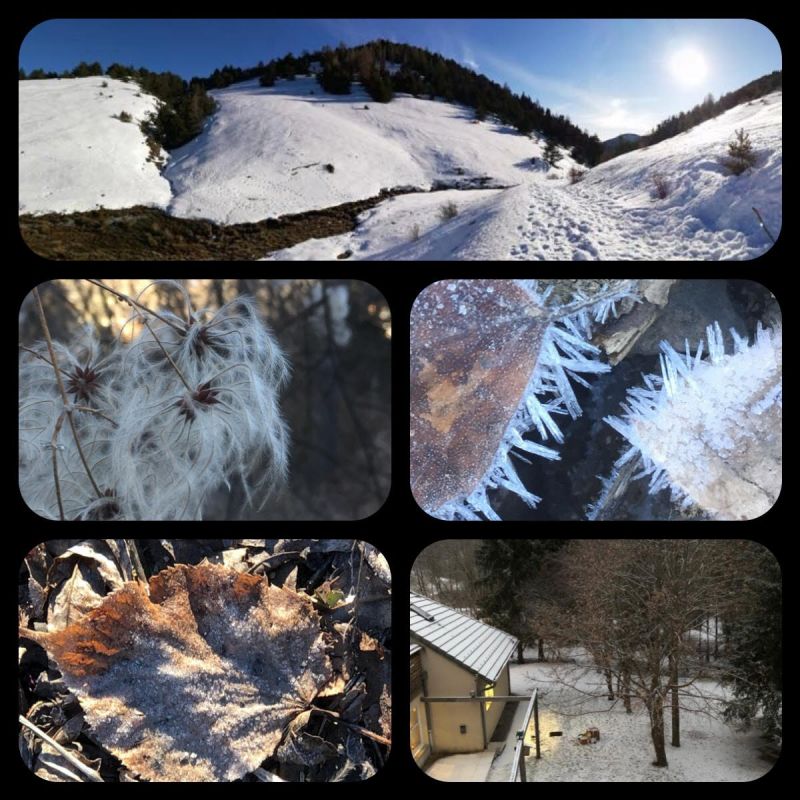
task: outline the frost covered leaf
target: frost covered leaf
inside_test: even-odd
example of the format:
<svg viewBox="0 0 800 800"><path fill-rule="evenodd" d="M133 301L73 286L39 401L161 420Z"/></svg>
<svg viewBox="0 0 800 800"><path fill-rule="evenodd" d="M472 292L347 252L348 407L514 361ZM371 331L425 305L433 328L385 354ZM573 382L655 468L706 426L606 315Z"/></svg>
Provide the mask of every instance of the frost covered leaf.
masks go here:
<svg viewBox="0 0 800 800"><path fill-rule="evenodd" d="M225 781L239 778L275 752L287 724L312 701L333 675L318 615L310 601L297 593L269 585L264 579L218 565L204 564L197 566L176 565L150 578L150 597L140 583L127 583L81 621L57 633L22 632L45 646L58 664L69 687L78 695L91 735L141 778L156 781Z"/></svg>
<svg viewBox="0 0 800 800"><path fill-rule="evenodd" d="M487 471L531 377L550 318L521 286L505 280L441 281L425 289L415 301L411 327L411 489L421 507L430 512L458 496L470 494Z"/></svg>

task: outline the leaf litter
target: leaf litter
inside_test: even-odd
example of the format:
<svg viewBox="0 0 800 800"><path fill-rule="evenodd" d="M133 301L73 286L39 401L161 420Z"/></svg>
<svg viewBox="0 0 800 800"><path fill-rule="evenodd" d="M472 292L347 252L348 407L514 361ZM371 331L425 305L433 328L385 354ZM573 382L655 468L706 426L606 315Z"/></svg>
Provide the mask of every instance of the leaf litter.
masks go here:
<svg viewBox="0 0 800 800"><path fill-rule="evenodd" d="M381 767L390 746L390 587L386 559L368 544L351 540L141 540L136 548L148 572L180 552L189 563L171 564L150 577L149 584L128 579L134 575L123 539L39 544L26 559L20 576L20 692L22 713L87 764L92 757L103 780L199 781L258 780L357 780L369 777ZM24 727L20 747L28 767L47 780L75 780L76 769ZM77 583L82 597L95 594L96 605L84 604L68 623L57 610L73 604ZM37 604L31 580L48 599ZM49 667L43 651L30 641L44 646L52 660ZM320 603L320 593L335 603Z"/></svg>

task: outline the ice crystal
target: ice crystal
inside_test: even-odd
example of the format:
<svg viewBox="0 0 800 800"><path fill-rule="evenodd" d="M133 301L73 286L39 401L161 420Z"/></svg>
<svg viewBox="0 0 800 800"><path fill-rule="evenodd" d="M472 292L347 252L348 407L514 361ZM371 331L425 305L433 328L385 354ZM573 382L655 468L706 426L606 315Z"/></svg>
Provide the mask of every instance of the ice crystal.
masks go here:
<svg viewBox="0 0 800 800"><path fill-rule="evenodd" d="M567 306L547 306L553 287L542 290L536 281L463 280L431 285L417 298L412 318L411 490L420 506L432 516L454 520L500 519L490 502L489 491L502 488L515 494L533 508L541 499L521 482L513 459L533 455L556 461L560 456L554 446L564 441L556 416L576 418L582 412L571 384L589 385L583 376L606 372L611 368L599 359L600 351L588 341L593 325L617 314L617 303L626 298L637 299L630 286L603 287L594 300L577 294Z"/></svg>
<svg viewBox="0 0 800 800"><path fill-rule="evenodd" d="M726 354L723 334L718 322L706 328L707 357L702 340L693 354L687 340L682 354L666 342L661 342L660 375L643 375L644 386L629 388L621 417L607 417L605 421L627 440L629 445L615 463L616 470L638 457L642 466L634 478L649 478L649 493L670 489L673 499L684 508L694 505L720 519L751 519L765 513L776 501L781 484L782 329L769 330L759 324L753 344L731 329L733 352ZM604 497L588 511L591 519L604 502ZM605 493L613 482L613 477L603 483Z"/></svg>

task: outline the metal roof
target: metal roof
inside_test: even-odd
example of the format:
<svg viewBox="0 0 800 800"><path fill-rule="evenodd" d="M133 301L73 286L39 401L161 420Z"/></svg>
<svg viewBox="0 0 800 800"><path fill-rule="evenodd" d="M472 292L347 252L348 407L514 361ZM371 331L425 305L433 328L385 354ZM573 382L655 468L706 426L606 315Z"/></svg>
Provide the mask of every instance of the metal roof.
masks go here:
<svg viewBox="0 0 800 800"><path fill-rule="evenodd" d="M421 651L422 650L421 646L412 642L410 645L410 655L414 655L416 653Z"/></svg>
<svg viewBox="0 0 800 800"><path fill-rule="evenodd" d="M423 596L411 592L410 628L412 639L416 639L466 668L473 673L492 683L496 682L517 646L518 640L509 634Z"/></svg>

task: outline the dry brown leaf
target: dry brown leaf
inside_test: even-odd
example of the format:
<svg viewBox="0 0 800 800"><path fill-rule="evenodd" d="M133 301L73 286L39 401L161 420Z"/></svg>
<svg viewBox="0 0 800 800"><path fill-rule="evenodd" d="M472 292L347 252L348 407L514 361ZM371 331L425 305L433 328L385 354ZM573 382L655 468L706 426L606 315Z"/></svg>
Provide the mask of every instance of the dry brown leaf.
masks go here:
<svg viewBox="0 0 800 800"><path fill-rule="evenodd" d="M305 711L292 720L288 727L287 734L277 753L279 760L283 763L294 764L304 766L319 766L337 755L337 751L334 745L320 737L308 733L305 729L309 722L311 711Z"/></svg>
<svg viewBox="0 0 800 800"><path fill-rule="evenodd" d="M236 548L238 549L226 550L208 558L209 563L220 564L235 569L239 572L243 572L247 570L249 566L246 560L248 553L247 548Z"/></svg>
<svg viewBox="0 0 800 800"><path fill-rule="evenodd" d="M68 563L70 574L59 586L51 591L48 601L48 631L58 631L78 622L88 613L101 603L106 592L104 582L97 571L88 563L77 561Z"/></svg>
<svg viewBox="0 0 800 800"><path fill-rule="evenodd" d="M70 547L55 560L59 562L76 556L91 561L111 591L117 589L133 577L132 566L124 540L86 540Z"/></svg>
<svg viewBox="0 0 800 800"><path fill-rule="evenodd" d="M153 781L216 781L240 778L274 753L286 725L312 701L333 675L318 615L310 601L299 594L269 585L263 578L242 574L224 566L205 564L194 566L179 565L163 571L150 579L150 597L140 583L128 583L78 623L56 633L22 632L42 644L56 660L68 685L78 696L93 736L136 774Z"/></svg>

